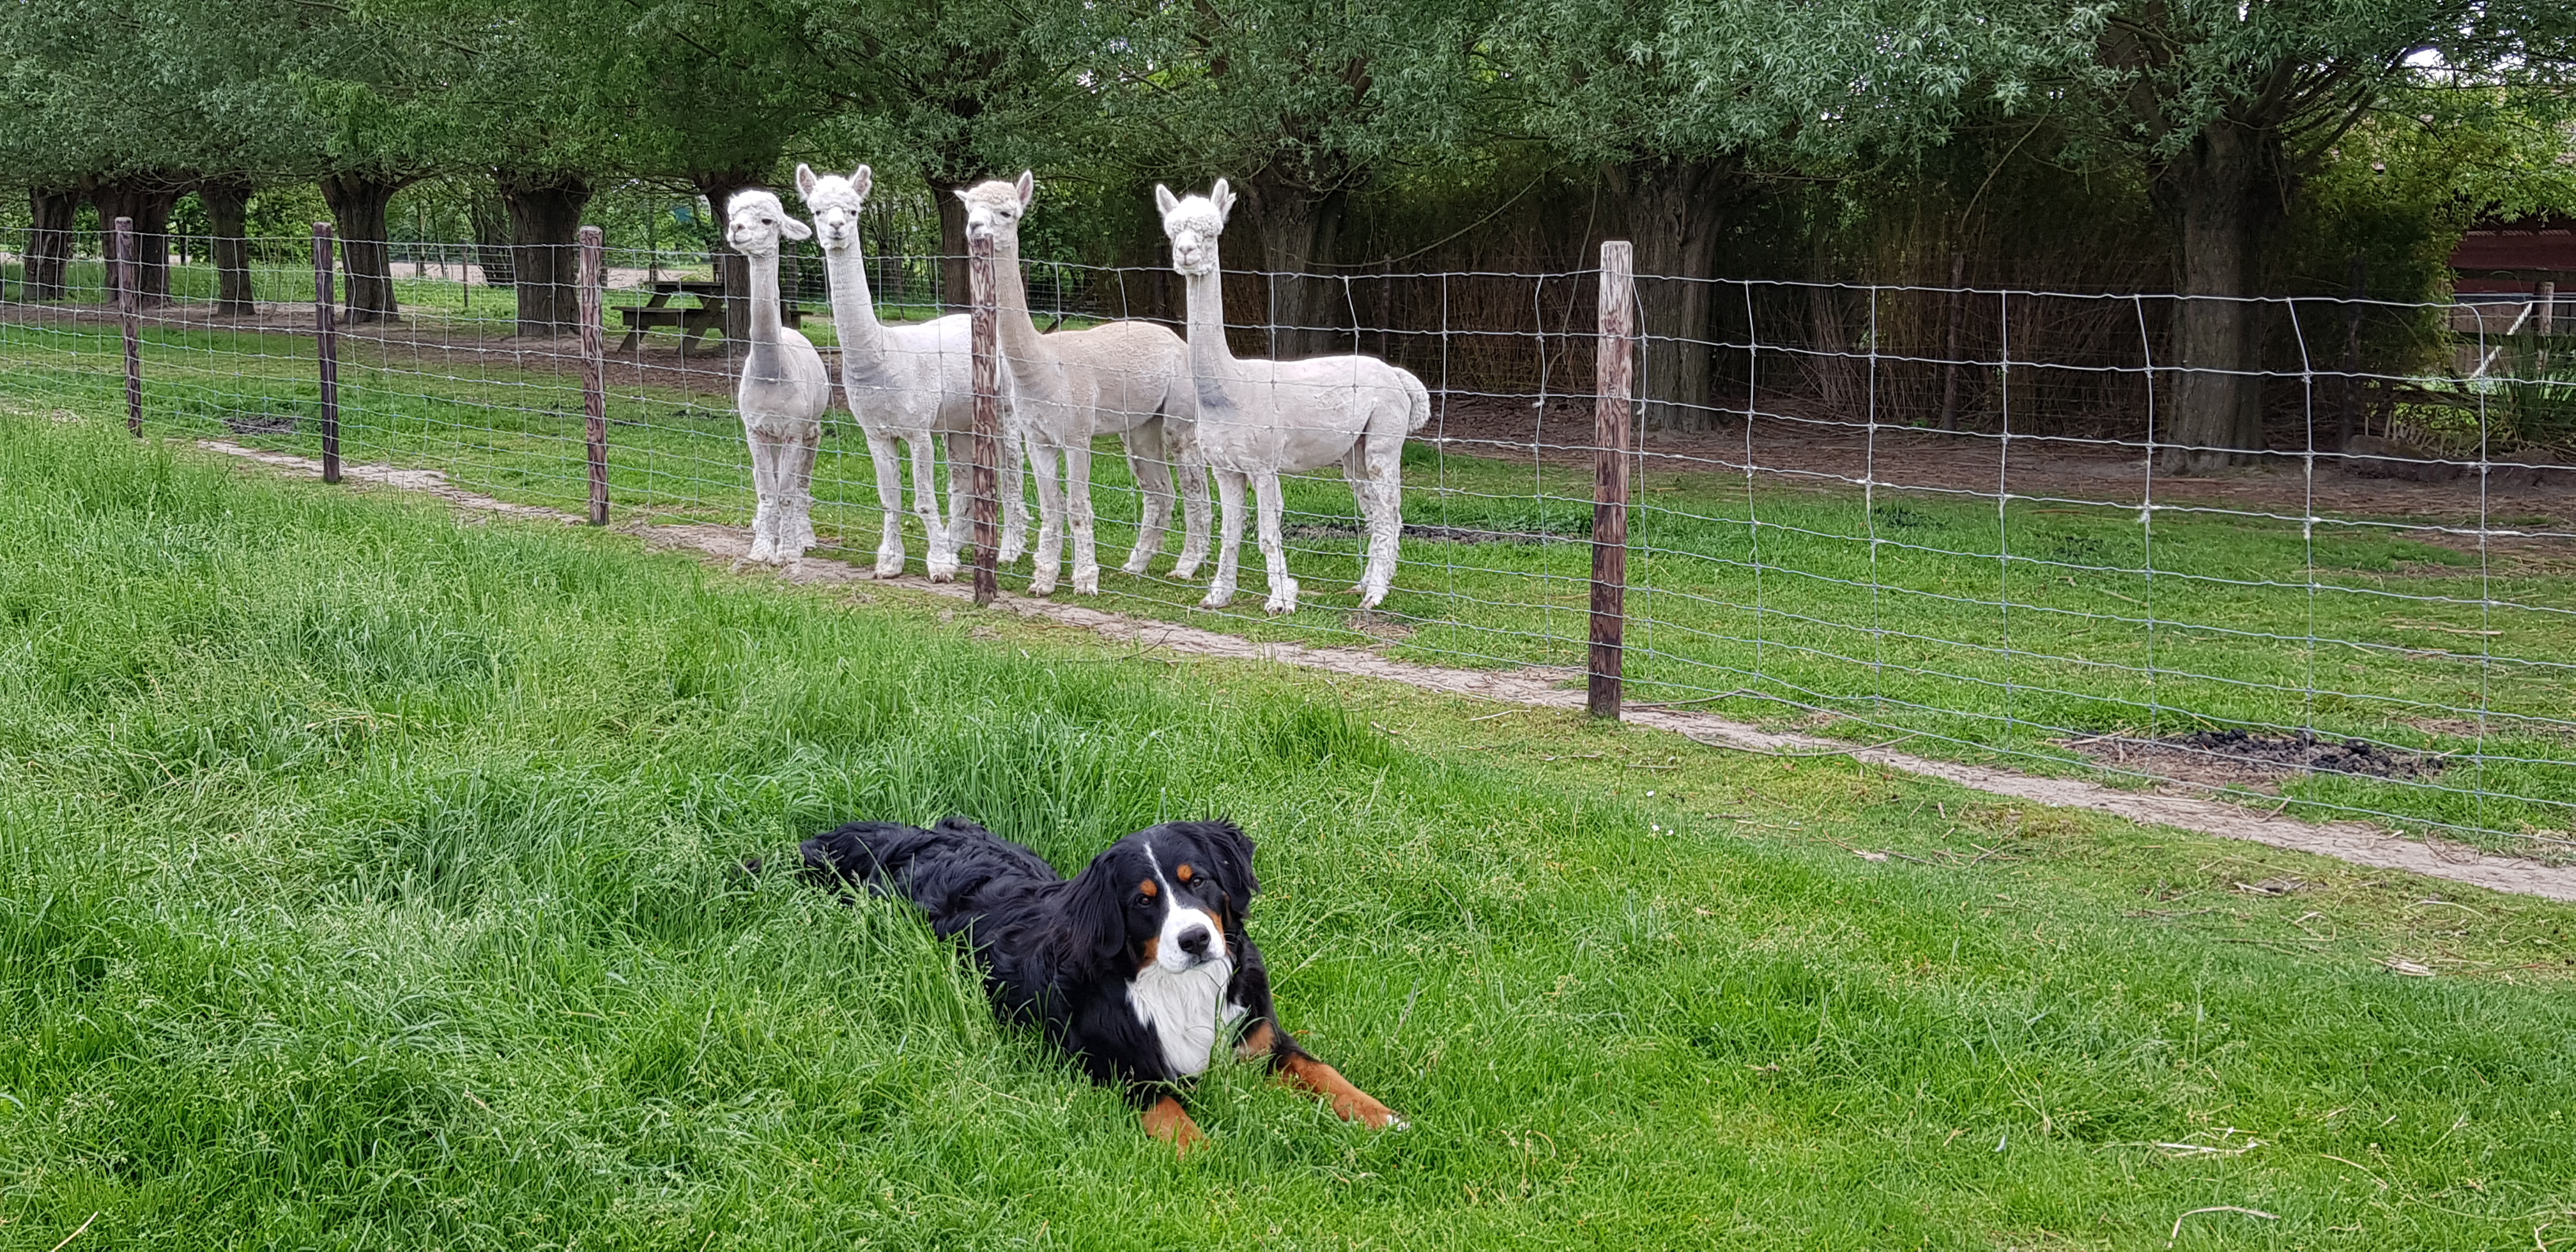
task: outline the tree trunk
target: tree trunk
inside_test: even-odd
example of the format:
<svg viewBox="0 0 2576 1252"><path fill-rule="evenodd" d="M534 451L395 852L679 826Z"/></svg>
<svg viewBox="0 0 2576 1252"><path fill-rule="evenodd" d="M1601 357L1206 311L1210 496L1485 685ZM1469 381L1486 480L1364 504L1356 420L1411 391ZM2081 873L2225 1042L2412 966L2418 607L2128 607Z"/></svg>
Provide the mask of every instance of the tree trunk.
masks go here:
<svg viewBox="0 0 2576 1252"><path fill-rule="evenodd" d="M2176 316L2175 367L2179 372L2166 412L2171 416L2154 438L2164 446L2159 467L2167 473L2204 474L2235 463L2264 448L2260 379L2262 329L2257 307L2242 300L2255 286L2260 244L2270 218L2269 177L2279 166L2278 137L2223 120L2212 124L2164 173L2180 228L2183 300Z"/></svg>
<svg viewBox="0 0 2576 1252"><path fill-rule="evenodd" d="M1338 279L1313 273L1316 268L1330 265L1337 255L1338 237L1347 215L1347 192L1338 190L1317 194L1306 187L1267 175L1257 175L1245 183L1245 200L1260 241L1263 265L1267 271L1269 352L1277 360L1354 352L1352 316Z"/></svg>
<svg viewBox="0 0 2576 1252"><path fill-rule="evenodd" d="M1634 245L1645 359L1639 389L1648 430L1703 430L1712 427L1711 283L1718 244L1733 191L1726 183L1735 171L1732 163L1712 160L1652 159L1611 166L1606 172L1612 195L1628 204L1628 234Z"/></svg>
<svg viewBox="0 0 2576 1252"><path fill-rule="evenodd" d="M348 172L324 177L319 185L333 215L341 249L345 279L345 321L351 325L399 320L389 260L387 211L391 198L412 180L371 173Z"/></svg>
<svg viewBox="0 0 2576 1252"><path fill-rule="evenodd" d="M480 272L484 285L491 287L514 287L516 282L515 265L510 248L512 233L508 209L496 196L477 196L469 206L470 225L474 236L474 263Z"/></svg>
<svg viewBox="0 0 2576 1252"><path fill-rule="evenodd" d="M168 219L178 197L176 180L148 174L101 182L90 194L98 212L102 234L111 233L115 217L131 218L135 249L135 281L139 304L146 306L167 303L169 288L169 249ZM113 282L109 283L108 301L114 302Z"/></svg>
<svg viewBox="0 0 2576 1252"><path fill-rule="evenodd" d="M74 228L81 196L78 191L35 189L30 192L31 224L23 271L23 298L31 302L63 299L67 293L65 272L72 250Z"/></svg>
<svg viewBox="0 0 2576 1252"><path fill-rule="evenodd" d="M249 254L246 232L247 203L254 187L247 178L210 178L199 184L198 195L208 214L212 257L218 281L215 312L221 315L247 315L255 312L255 301L249 267Z"/></svg>
<svg viewBox="0 0 2576 1252"><path fill-rule="evenodd" d="M729 356L740 351L750 335L751 305L749 300L750 270L748 259L735 251L724 240L728 219L728 202L735 193L756 184L752 175L741 170L702 173L693 180L707 201L715 236L708 246L714 279L722 284L723 294L718 300L722 307L725 350Z"/></svg>
<svg viewBox="0 0 2576 1252"><path fill-rule="evenodd" d="M945 179L934 173L925 173L939 216L941 231L939 266L941 305L948 312L971 312L971 295L965 206L956 194L972 183Z"/></svg>
<svg viewBox="0 0 2576 1252"><path fill-rule="evenodd" d="M577 175L554 173L521 173L504 170L495 174L511 221L512 256L518 317L517 332L520 336L548 337L577 333L582 325L578 304L578 231L582 214L592 193L588 180Z"/></svg>

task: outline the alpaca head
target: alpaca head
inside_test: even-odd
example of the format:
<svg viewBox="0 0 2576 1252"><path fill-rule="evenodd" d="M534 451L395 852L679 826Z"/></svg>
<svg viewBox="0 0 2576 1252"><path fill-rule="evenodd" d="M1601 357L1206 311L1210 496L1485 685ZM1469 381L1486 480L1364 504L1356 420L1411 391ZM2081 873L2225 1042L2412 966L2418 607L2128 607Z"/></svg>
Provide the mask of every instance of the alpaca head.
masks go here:
<svg viewBox="0 0 2576 1252"><path fill-rule="evenodd" d="M992 180L955 192L967 210L967 233L970 238L1016 239L1018 224L1034 196L1033 173L1024 170L1016 181Z"/></svg>
<svg viewBox="0 0 2576 1252"><path fill-rule="evenodd" d="M1217 243L1235 201L1227 180L1219 178L1207 196L1176 197L1167 186L1157 184L1156 197L1165 231L1171 242L1175 270L1188 277L1202 276L1212 271L1218 260Z"/></svg>
<svg viewBox="0 0 2576 1252"><path fill-rule="evenodd" d="M836 174L817 175L808 165L800 163L796 170L796 184L804 203L813 217L816 236L821 247L828 252L839 252L854 246L858 242L861 207L872 186L872 170L862 163L846 178Z"/></svg>
<svg viewBox="0 0 2576 1252"><path fill-rule="evenodd" d="M781 239L800 240L812 237L812 229L786 213L781 201L767 190L749 189L737 193L728 201L726 239L735 250L750 257L775 257L781 248Z"/></svg>

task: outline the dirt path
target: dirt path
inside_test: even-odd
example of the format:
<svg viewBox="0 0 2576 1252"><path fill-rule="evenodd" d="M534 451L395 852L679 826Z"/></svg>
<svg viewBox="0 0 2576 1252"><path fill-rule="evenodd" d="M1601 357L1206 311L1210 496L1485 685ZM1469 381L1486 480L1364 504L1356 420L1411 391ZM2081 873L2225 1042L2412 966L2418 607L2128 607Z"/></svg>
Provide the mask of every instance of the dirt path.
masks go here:
<svg viewBox="0 0 2576 1252"><path fill-rule="evenodd" d="M1942 761L1811 736L1772 732L1705 713L1632 706L1622 720L1722 749L1784 755L1836 755L2001 796L2045 804L2096 810L2136 821L2321 855L2372 868L2399 870L2503 892L2576 902L2576 865L2558 866L2494 855L2445 841L2408 839L2356 821L2318 824L2255 813L2226 802L2196 797L2121 790L2082 780L2040 778L1991 767ZM1531 707L1578 708L1585 693L1556 685L1567 676L1562 670L1458 670L1385 657L1366 650L1251 641L1198 627L1137 619L1088 607L1003 593L995 605L1024 616L1082 629L1111 640L1209 657L1262 660L1402 683L1424 690ZM451 486L439 471L352 464L343 468L345 478L431 494L461 508L508 516L581 524L577 515L495 499ZM750 537L744 528L699 524L634 527L647 544L730 562L746 554ZM319 461L208 439L197 446L304 476L320 476ZM877 582L865 569L838 561L818 558L783 576L800 583L847 584ZM936 584L909 575L886 583L964 600L972 595L965 583Z"/></svg>

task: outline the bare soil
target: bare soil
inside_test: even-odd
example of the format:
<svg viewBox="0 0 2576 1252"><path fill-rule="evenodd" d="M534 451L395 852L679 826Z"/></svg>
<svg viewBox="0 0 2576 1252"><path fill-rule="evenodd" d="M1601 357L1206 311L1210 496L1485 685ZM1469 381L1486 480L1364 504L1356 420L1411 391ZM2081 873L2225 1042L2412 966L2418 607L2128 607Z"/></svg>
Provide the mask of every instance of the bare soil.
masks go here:
<svg viewBox="0 0 2576 1252"><path fill-rule="evenodd" d="M2482 483L2474 470L2447 482L2423 483L2345 472L2338 457L2320 454L2312 477L2303 456L2276 453L2217 477L2185 477L2153 473L2143 447L2094 439L1945 432L1843 421L1737 417L1705 432L1647 432L1639 452L1643 472L1656 475L1750 473L1768 485L1844 488L1869 479L1881 488L1994 493L2120 506L2196 504L2300 518L2313 507L2323 514L2400 517L2440 525L2506 524L2536 538L2576 539L2576 465L2519 460ZM1466 454L1529 458L1569 466L1590 466L1597 446L1591 401L1553 400L1542 410L1528 398L1505 396L1452 397L1434 426L1421 433Z"/></svg>
<svg viewBox="0 0 2576 1252"><path fill-rule="evenodd" d="M2382 778L2417 778L2439 772L2442 759L2353 740L2339 743L2304 733L2296 735L2261 734L2235 729L2197 732L2151 739L2115 735L2063 741L2063 746L2114 767L2216 787L2245 786L2272 791L2283 778L2310 773L2339 773Z"/></svg>

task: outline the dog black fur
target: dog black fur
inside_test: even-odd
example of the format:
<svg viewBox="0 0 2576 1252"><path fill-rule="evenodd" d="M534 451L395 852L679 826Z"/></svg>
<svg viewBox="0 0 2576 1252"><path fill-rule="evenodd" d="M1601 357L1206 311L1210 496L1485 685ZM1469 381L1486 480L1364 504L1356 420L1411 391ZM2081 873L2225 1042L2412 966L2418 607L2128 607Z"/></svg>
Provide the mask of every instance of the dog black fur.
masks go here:
<svg viewBox="0 0 2576 1252"><path fill-rule="evenodd" d="M1221 1022L1240 1026L1239 1056L1264 1058L1281 1080L1325 1096L1342 1116L1375 1126L1402 1125L1392 1112L1306 1052L1278 1023L1262 956L1245 931L1245 915L1258 889L1252 840L1228 821L1169 822L1121 838L1069 881L1041 856L958 816L926 829L894 823L853 822L806 841L801 849L809 872L851 888L864 887L908 898L925 912L938 935L966 939L1002 1017L1037 1024L1096 1081L1119 1088L1141 1109L1148 1130L1186 1150L1203 1138L1177 1097L1208 1061L1200 1044L1214 1045Z"/></svg>

